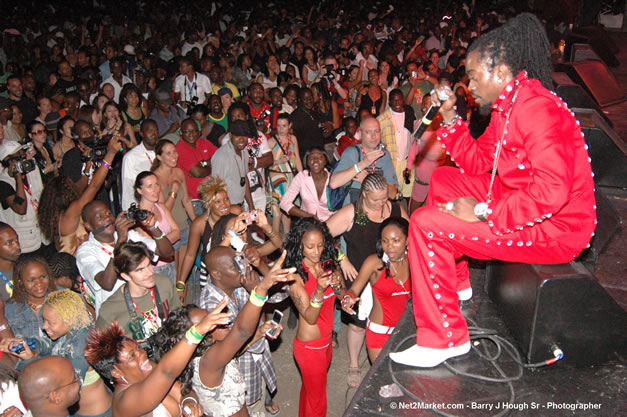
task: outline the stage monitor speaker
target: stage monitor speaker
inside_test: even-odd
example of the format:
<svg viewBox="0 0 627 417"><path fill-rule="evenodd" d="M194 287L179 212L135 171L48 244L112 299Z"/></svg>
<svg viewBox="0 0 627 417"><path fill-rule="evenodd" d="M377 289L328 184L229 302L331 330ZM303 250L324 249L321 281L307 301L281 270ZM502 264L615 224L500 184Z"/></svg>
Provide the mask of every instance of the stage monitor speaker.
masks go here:
<svg viewBox="0 0 627 417"><path fill-rule="evenodd" d="M594 173L594 180L596 185L604 187L609 187L627 189L627 146L624 141L606 122L597 111L590 109L582 109L574 108L575 116L580 123L588 148L592 169Z"/></svg>
<svg viewBox="0 0 627 417"><path fill-rule="evenodd" d="M573 43L571 51L571 62L581 61L586 59L597 60L602 60L595 52L589 44L585 43Z"/></svg>
<svg viewBox="0 0 627 417"><path fill-rule="evenodd" d="M576 35L586 38L588 43L593 51L610 67L616 67L620 64L616 56L619 51L617 44L614 41L602 27L596 26L589 26L576 29Z"/></svg>
<svg viewBox="0 0 627 417"><path fill-rule="evenodd" d="M552 77L555 87L555 91L562 100L572 109L595 109L603 117L608 125L613 126L612 123L595 100L579 85L572 81L566 73L562 72L554 72Z"/></svg>
<svg viewBox="0 0 627 417"><path fill-rule="evenodd" d="M490 262L487 269L486 282L486 291L499 310L508 329L518 343L525 360L529 363L537 363L552 358L552 346L558 346L564 353L563 363L578 366L586 366L603 363L617 354L624 355L627 338L624 332L627 321L627 314L604 289L581 263L574 262L558 265L535 265L514 263Z"/></svg>
<svg viewBox="0 0 627 417"><path fill-rule="evenodd" d="M602 107L607 106L621 102L625 100L625 96L616 79L609 71L607 67L603 62L596 60L585 60L564 64L558 64L555 71L564 72L576 83L582 86L597 102Z"/></svg>

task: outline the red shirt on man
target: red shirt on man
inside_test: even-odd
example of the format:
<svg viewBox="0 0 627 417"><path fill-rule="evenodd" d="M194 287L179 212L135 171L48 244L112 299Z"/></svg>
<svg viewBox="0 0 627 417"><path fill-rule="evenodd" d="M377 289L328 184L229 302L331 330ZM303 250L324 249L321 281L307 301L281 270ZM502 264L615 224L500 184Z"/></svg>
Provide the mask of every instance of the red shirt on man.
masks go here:
<svg viewBox="0 0 627 417"><path fill-rule="evenodd" d="M186 177L187 188L191 199L200 199L197 189L200 184L205 178L190 177L187 172L202 160L210 161L213 154L217 151L217 147L213 145L210 141L204 138L199 138L194 147L187 143L181 138L176 145L176 149L179 155L177 166L182 169Z"/></svg>

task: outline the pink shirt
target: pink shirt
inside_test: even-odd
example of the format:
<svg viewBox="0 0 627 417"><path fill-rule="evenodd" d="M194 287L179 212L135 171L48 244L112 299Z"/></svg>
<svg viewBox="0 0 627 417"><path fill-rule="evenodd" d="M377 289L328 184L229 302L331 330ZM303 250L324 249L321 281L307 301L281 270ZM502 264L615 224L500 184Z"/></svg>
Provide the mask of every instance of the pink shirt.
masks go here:
<svg viewBox="0 0 627 417"><path fill-rule="evenodd" d="M326 187L329 182L329 173L325 170L327 177L325 185L325 190L319 200L313 179L310 175L308 170L304 170L296 175L292 181L285 194L281 200L280 207L284 212L289 213L289 210L294 207L293 202L300 193L302 203L300 209L316 216L322 221L326 221L333 213L328 207L326 192Z"/></svg>

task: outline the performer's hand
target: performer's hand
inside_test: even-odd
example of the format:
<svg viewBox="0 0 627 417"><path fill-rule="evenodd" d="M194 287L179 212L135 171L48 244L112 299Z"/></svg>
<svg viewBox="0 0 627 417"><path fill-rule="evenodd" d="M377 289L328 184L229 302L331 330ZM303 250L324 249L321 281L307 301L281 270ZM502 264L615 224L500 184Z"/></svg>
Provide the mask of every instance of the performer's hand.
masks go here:
<svg viewBox="0 0 627 417"><path fill-rule="evenodd" d="M440 112L445 122L448 122L454 118L457 113L457 110L455 105L456 101L456 97L453 91L447 86L442 86L438 85L432 90L431 94L432 106L440 106ZM438 98L438 93L442 92L450 97L443 102Z"/></svg>
<svg viewBox="0 0 627 417"><path fill-rule="evenodd" d="M474 208L477 203L476 199L472 197L460 197L454 199L447 203L438 203L439 210L452 215L464 221L473 223L482 221L474 215ZM449 205L449 209L447 209L447 204Z"/></svg>
<svg viewBox="0 0 627 417"><path fill-rule="evenodd" d="M351 315L357 314L356 313L353 308L356 303L360 298L358 297L354 297L349 294L347 294L342 298L341 305L342 310Z"/></svg>

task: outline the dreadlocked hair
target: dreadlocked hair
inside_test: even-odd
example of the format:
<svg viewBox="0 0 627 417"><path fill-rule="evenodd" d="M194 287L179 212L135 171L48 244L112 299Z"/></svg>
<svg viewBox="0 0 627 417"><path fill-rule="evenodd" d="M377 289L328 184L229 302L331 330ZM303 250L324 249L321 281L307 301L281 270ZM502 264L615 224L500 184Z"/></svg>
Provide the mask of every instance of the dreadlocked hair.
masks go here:
<svg viewBox="0 0 627 417"><path fill-rule="evenodd" d="M552 74L553 70L550 53L551 48L544 27L537 17L529 13L521 13L505 24L480 36L469 48L468 53L476 50L480 51L481 60L485 62L489 70L502 63L508 66L514 77L523 70L527 71L529 77L539 80L543 86L549 90L553 90Z"/></svg>
<svg viewBox="0 0 627 417"><path fill-rule="evenodd" d="M383 261L384 251L382 245L382 235L384 230L389 226L395 226L399 228L407 240L408 234L409 222L405 219L401 217L390 217L384 220L379 228L378 233L377 241L375 247L377 256L381 259L383 264L382 268L379 268L378 271L382 271L385 267L386 278L390 277L389 266L390 268L390 261Z"/></svg>
<svg viewBox="0 0 627 417"><path fill-rule="evenodd" d="M43 257L33 254L22 254L17 260L14 266L13 273L13 284L14 286L12 295L8 302L21 303L27 303L27 297L23 281L24 271L28 265L35 263L39 263L43 268L48 277L48 285L47 292L49 293L56 290L55 284L47 262Z"/></svg>
<svg viewBox="0 0 627 417"><path fill-rule="evenodd" d="M69 330L76 330L88 327L93 324L91 317L80 295L68 289L51 292L42 305L52 307Z"/></svg>
<svg viewBox="0 0 627 417"><path fill-rule="evenodd" d="M153 359L158 363L163 356L173 349L184 337L186 332L193 324L190 318L191 311L195 308L200 308L193 304L188 304L169 313L158 332L151 336L148 340L153 349ZM210 336L206 336L197 347L186 367L182 372L177 379L183 384L182 391L184 395L191 391L191 382L194 372L193 359L202 356L216 341Z"/></svg>
<svg viewBox="0 0 627 417"><path fill-rule="evenodd" d="M201 182L197 189L199 194L202 199L203 205L205 209L210 210L210 206L213 201L214 197L220 192L227 192L227 186L223 179L217 176L210 176Z"/></svg>
<svg viewBox="0 0 627 417"><path fill-rule="evenodd" d="M337 260L337 250L334 245L334 240L330 233L326 224L317 220L312 217L300 218L290 229L284 246L287 252L283 268L295 267L305 283L308 279L308 275L303 264L304 256L302 240L306 233L318 231L323 234L324 247L321 260Z"/></svg>
<svg viewBox="0 0 627 417"><path fill-rule="evenodd" d="M70 177L60 176L54 178L47 183L44 188L41 195L37 213L39 226L44 236L50 241L58 245L59 239L58 225L60 215L69 207L72 202L76 201L79 197L75 190Z"/></svg>
<svg viewBox="0 0 627 417"><path fill-rule="evenodd" d="M101 376L109 381L113 381L111 373L115 364L119 362L119 357L125 341L133 339L126 337L123 330L115 320L107 327L103 329L97 328L92 329L88 336L84 352L86 359Z"/></svg>
<svg viewBox="0 0 627 417"><path fill-rule="evenodd" d="M365 213L364 206L364 202L366 195L372 191L377 190L387 190L388 184L383 174L375 172L367 175L364 179L362 183L361 189L359 195L355 204L355 219L359 215Z"/></svg>
<svg viewBox="0 0 627 417"><path fill-rule="evenodd" d="M79 279L80 274L76 262L76 258L71 254L63 252L57 252L49 258L48 263L50 269L53 277L56 279L62 277L69 277L74 287L79 284Z"/></svg>

